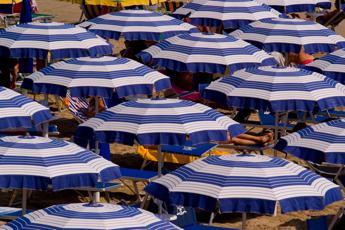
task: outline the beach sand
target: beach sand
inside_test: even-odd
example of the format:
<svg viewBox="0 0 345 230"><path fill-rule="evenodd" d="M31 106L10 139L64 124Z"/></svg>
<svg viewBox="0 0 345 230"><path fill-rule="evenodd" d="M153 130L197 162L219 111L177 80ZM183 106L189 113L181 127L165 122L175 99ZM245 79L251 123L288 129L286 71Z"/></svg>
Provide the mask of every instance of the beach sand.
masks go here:
<svg viewBox="0 0 345 230"><path fill-rule="evenodd" d="M267 229L278 230L285 230L306 229L305 221L312 216L328 215L335 214L340 206L345 206L345 202L340 202L331 205L324 210L319 212L312 211L291 213L284 215L279 214L273 217L262 215L248 215L247 230L263 230ZM37 209L46 207L50 205L57 204L75 202L84 202L88 201L86 194L78 193L72 190L57 192L34 192L30 200L29 207ZM53 0L37 0L40 12L55 15L55 21L70 23L74 23L78 22L81 13L79 5ZM140 157L135 154L135 148L127 146L119 145L111 145L112 155L112 160L116 163L122 166L133 167L139 167L142 161ZM68 139L74 132L78 124L67 111L60 113L56 113L59 118L56 122L64 134L64 138ZM217 215L214 221L214 225L219 226L240 228L241 224L241 216L238 214L227 214L225 215ZM112 201L116 202L120 200L135 201L135 196L125 187L116 190L116 193L111 194ZM0 199L0 206L6 206L11 193L1 192ZM336 28L338 33L345 35L345 22ZM207 213L199 213L200 221L207 222L209 217ZM299 161L295 158L289 157L290 160ZM20 195L18 195L16 200L20 200Z"/></svg>

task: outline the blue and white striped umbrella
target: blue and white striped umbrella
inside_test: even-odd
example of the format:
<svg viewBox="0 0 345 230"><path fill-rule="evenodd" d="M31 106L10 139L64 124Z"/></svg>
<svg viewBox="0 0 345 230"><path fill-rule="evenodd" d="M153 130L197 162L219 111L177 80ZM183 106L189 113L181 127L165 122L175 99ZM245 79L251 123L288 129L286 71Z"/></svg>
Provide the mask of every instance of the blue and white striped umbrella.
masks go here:
<svg viewBox="0 0 345 230"><path fill-rule="evenodd" d="M275 149L291 154L299 158L317 163L327 162L337 164L345 164L345 120L331 120L333 121L326 122L311 126L294 133L288 135L281 138L277 144L276 143Z"/></svg>
<svg viewBox="0 0 345 230"><path fill-rule="evenodd" d="M76 203L70 204L56 205L43 209L32 212L13 221L1 227L0 228L5 230L24 229L43 229L47 230L60 229L87 229L102 230L106 229L110 230L117 229L136 229L159 230L168 230L181 229L169 222L161 219L149 212L145 210L133 207L105 203L99 204Z"/></svg>
<svg viewBox="0 0 345 230"><path fill-rule="evenodd" d="M15 58L30 58L47 59L49 52L51 60L52 59L73 58L87 56L97 57L101 55L112 54L112 46L103 39L91 33L80 27L68 24L58 23L36 23L20 24L6 28L4 32L0 34L0 56L9 56Z"/></svg>
<svg viewBox="0 0 345 230"><path fill-rule="evenodd" d="M182 21L161 13L142 10L123 10L103 15L80 24L83 27L88 27L89 30L103 37L118 40L122 34L126 40L139 40L158 41L178 34L198 31L196 27Z"/></svg>
<svg viewBox="0 0 345 230"><path fill-rule="evenodd" d="M281 16L279 12L266 5L264 5L255 0L195 0L178 9L174 13L174 15L181 16L187 16L191 19L191 23L195 25L215 26L218 27L223 25L225 29L234 28L234 29L246 25L251 22L267 18L277 18Z"/></svg>
<svg viewBox="0 0 345 230"><path fill-rule="evenodd" d="M284 159L276 158L262 155L248 154L243 155L235 154L229 154L220 156L211 156L197 160L181 167L174 171L155 180L145 187L145 191L160 200L177 205L190 206L214 212L219 209L220 213L240 212L270 214L274 214L277 210L277 203L279 203L282 213L306 210L322 210L328 205L332 203L343 199L339 186L320 176L315 173Z"/></svg>
<svg viewBox="0 0 345 230"><path fill-rule="evenodd" d="M202 104L176 99L141 99L136 101L131 101L120 104L98 114L94 117L78 126L76 136L82 138L87 139L95 135L98 141L110 143L114 142L132 145L135 141L142 145L184 145L188 138L194 144L205 143L213 141L227 141L230 133L231 138L246 131L241 125L230 118Z"/></svg>
<svg viewBox="0 0 345 230"><path fill-rule="evenodd" d="M170 88L170 78L140 63L130 59L124 58L109 57L93 58L88 57L62 61L51 65L38 72L36 72L25 78L21 87L31 90L35 93L42 93L59 95L65 97L68 89L72 97L79 97L98 96L111 98L114 92L119 98L134 95L151 95L155 91L159 91Z"/></svg>
<svg viewBox="0 0 345 230"><path fill-rule="evenodd" d="M333 52L320 58L305 66L305 69L321 73L343 84L345 83L345 71L344 67L345 63L345 49L340 49Z"/></svg>
<svg viewBox="0 0 345 230"><path fill-rule="evenodd" d="M316 7L322 7L320 8L330 9L332 4L330 0L302 0L304 1L298 0L256 0L270 6L275 9L281 12L287 13L302 12L314 12Z"/></svg>
<svg viewBox="0 0 345 230"><path fill-rule="evenodd" d="M257 46L258 48L263 49L268 52L277 51L286 53L290 52L299 53L303 46L306 53L328 52L332 52L337 48L345 48L345 39L330 29L310 20L280 18L278 19L265 19L251 23L231 33L235 37L246 41Z"/></svg>
<svg viewBox="0 0 345 230"><path fill-rule="evenodd" d="M37 126L39 124L49 121L52 117L50 110L46 107L12 90L8 89L4 87L0 87L0 129L23 128L29 128L33 125Z"/></svg>
<svg viewBox="0 0 345 230"><path fill-rule="evenodd" d="M30 136L8 136L0 138L0 188L23 189L46 190L48 185L52 185L52 190L57 190L80 187L94 186L98 180L105 181L110 181L119 178L121 174L118 166L92 152L82 148L75 144L59 139L51 139L42 137Z"/></svg>
<svg viewBox="0 0 345 230"><path fill-rule="evenodd" d="M172 37L150 47L139 54L143 61L147 63L153 60L154 64L174 70L178 71L195 72L224 73L227 67L229 68L231 72L244 68L252 66L269 65L273 65L277 64L274 58L265 52L246 42L227 35L202 33L194 33L190 34L183 34Z"/></svg>
<svg viewBox="0 0 345 230"><path fill-rule="evenodd" d="M345 106L345 86L321 74L305 70L292 67L260 67L258 68L250 68L237 71L232 76L223 78L213 82L205 89L204 97L232 107L251 109L256 109L264 111L278 112L301 111L311 112L319 110L322 111L340 106Z"/></svg>

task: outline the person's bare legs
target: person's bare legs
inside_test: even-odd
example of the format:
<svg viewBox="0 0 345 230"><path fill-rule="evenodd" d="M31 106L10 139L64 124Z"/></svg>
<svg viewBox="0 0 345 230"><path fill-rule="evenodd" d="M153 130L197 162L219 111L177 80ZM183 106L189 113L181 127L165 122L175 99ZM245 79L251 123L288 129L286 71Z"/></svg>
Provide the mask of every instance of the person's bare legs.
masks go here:
<svg viewBox="0 0 345 230"><path fill-rule="evenodd" d="M268 143L273 140L273 135L270 131L269 133L265 133L264 135L253 135L249 133L245 134L241 134L231 139L234 144L243 145L249 145L264 144Z"/></svg>

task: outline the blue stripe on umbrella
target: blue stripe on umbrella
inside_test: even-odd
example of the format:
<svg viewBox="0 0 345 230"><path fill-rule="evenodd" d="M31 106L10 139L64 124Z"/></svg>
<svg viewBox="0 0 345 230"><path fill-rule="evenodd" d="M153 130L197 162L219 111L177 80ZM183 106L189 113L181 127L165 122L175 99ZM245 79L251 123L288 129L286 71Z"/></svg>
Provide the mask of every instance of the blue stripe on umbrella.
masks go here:
<svg viewBox="0 0 345 230"><path fill-rule="evenodd" d="M94 57L107 54L112 54L112 46L104 40L92 33L88 32L84 29L71 25L60 23L29 23L8 27L4 32L0 34L0 52L1 56L10 56L16 58L31 58L46 59L49 52L52 59L73 58L77 57L90 56ZM43 42L37 45L37 41Z"/></svg>
<svg viewBox="0 0 345 230"><path fill-rule="evenodd" d="M106 160L92 152L86 150L74 144L61 140L53 140L48 138L36 137L4 137L0 138L0 147L2 150L0 154L0 187L3 188L46 190L50 183L54 191L63 189L90 186L94 186L99 179L102 181L108 181L116 179L121 176L120 171L118 166Z"/></svg>
<svg viewBox="0 0 345 230"><path fill-rule="evenodd" d="M189 138L193 144L204 143L215 141L227 141L229 132L232 137L245 132L245 129L238 123L218 112L206 106L193 102L174 99L149 100L126 102L100 113L93 118L80 125L77 130L76 137L87 139L94 136L100 141L109 143L116 142L131 145L136 141L143 145L159 145L163 144L174 145L183 145Z"/></svg>
<svg viewBox="0 0 345 230"><path fill-rule="evenodd" d="M250 68L237 71L230 77L225 77L210 84L205 90L203 96L208 99L216 101L229 106L248 109L248 108L276 112L301 111L313 112L311 111L331 109L336 107L345 105L345 89L343 85L323 75L305 70L291 67L260 67L258 68Z"/></svg>
<svg viewBox="0 0 345 230"><path fill-rule="evenodd" d="M179 17L183 16L187 16L191 19L191 23L195 25L204 25L213 27L217 27L223 25L225 29L232 28L238 28L242 26L246 25L251 22L266 18L277 18L281 16L280 13L274 10L268 6L263 4L258 1L248 0L210 0L206 1L193 1L178 9L173 13Z"/></svg>
<svg viewBox="0 0 345 230"><path fill-rule="evenodd" d="M313 21L297 19L288 19L280 18L278 19L264 19L245 26L231 33L231 35L249 42L258 47L268 52L276 51L281 52L290 52L299 53L303 46L306 53L331 52L338 48L345 48L345 40L342 36L338 35L333 31Z"/></svg>
<svg viewBox="0 0 345 230"><path fill-rule="evenodd" d="M200 159L184 166L150 183L145 189L150 194L156 198L172 204L188 206L205 209L212 212L219 208L221 212L242 212L274 214L276 210L276 203L279 202L282 213L294 211L313 210L322 210L329 204L343 199L340 188L335 184L300 166L286 160L266 156L252 155L239 155L212 156Z"/></svg>
<svg viewBox="0 0 345 230"><path fill-rule="evenodd" d="M194 32L198 31L196 27L177 19L157 12L152 12L144 10L122 10L124 11L114 12L109 14L103 15L80 24L83 27L87 27L92 32L106 38L119 39L122 34L125 38L125 40L141 40L156 41L183 33Z"/></svg>
<svg viewBox="0 0 345 230"><path fill-rule="evenodd" d="M224 73L227 67L229 67L231 72L244 68L252 66L271 65L277 64L273 57L272 57L263 51L250 44L237 39L231 36L216 34L210 34L194 33L192 34L183 34L165 40L149 48L138 54L146 64L151 61L155 64L173 70L187 72L194 72Z"/></svg>
<svg viewBox="0 0 345 230"><path fill-rule="evenodd" d="M19 128L28 128L32 127L32 124L37 125L43 122L46 122L52 118L52 114L50 113L49 109L34 101L16 92L6 88L0 86L0 129Z"/></svg>
<svg viewBox="0 0 345 230"><path fill-rule="evenodd" d="M287 13L304 12L314 12L316 7L320 7L324 9L330 9L331 7L331 1L327 0L314 0L302 1L298 3L296 1L292 2L288 0L284 1L278 0L274 1L270 0L261 0L259 1L263 3L270 6L275 9L281 12Z"/></svg>
<svg viewBox="0 0 345 230"><path fill-rule="evenodd" d="M25 78L21 88L29 89L36 93L40 93L53 94L65 97L68 89L72 97L78 97L99 96L109 98L115 93L119 98L134 95L146 95L151 96L154 90L157 92L170 88L171 86L169 77L162 74L150 68L130 59L110 57L103 57L99 58L85 58L73 59L56 63L41 70Z"/></svg>
<svg viewBox="0 0 345 230"><path fill-rule="evenodd" d="M345 49L340 49L338 50L333 52L320 58L309 64L304 67L305 69L321 73L328 77L333 79L343 84L345 83L345 72L343 68L342 68L345 63Z"/></svg>
<svg viewBox="0 0 345 230"><path fill-rule="evenodd" d="M289 153L299 158L317 163L327 162L337 164L345 164L345 154L344 150L345 136L344 137L345 129L345 120L334 120L328 122L322 123L312 126L306 128L294 133L288 135L281 138L277 144L276 143L275 149Z"/></svg>
<svg viewBox="0 0 345 230"><path fill-rule="evenodd" d="M74 204L56 205L40 210L31 213L21 217L5 225L7 229L29 228L32 229L70 229L74 228L83 229L121 229L125 230L129 229L148 230L166 230L181 229L169 222L161 219L150 212L132 207L112 204L81 204ZM53 220L48 222L46 218ZM53 221L57 219L59 221Z"/></svg>

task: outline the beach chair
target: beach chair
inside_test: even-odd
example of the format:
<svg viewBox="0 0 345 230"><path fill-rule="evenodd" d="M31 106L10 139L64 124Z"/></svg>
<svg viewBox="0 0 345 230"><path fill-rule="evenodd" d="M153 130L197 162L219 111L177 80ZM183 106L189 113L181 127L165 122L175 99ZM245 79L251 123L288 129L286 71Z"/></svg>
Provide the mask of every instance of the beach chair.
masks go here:
<svg viewBox="0 0 345 230"><path fill-rule="evenodd" d="M195 209L190 207L185 207L184 210L184 212L180 213L176 213L176 211L175 210L175 214L177 218L176 220L172 220L171 222L180 227L186 230L235 230L237 229L230 228L218 227L200 224L197 223Z"/></svg>
<svg viewBox="0 0 345 230"><path fill-rule="evenodd" d="M183 6L186 1L180 0L166 0L166 1L161 3L161 8L169 15L170 15L177 9Z"/></svg>
<svg viewBox="0 0 345 230"><path fill-rule="evenodd" d="M345 225L345 212L344 208L340 208L336 214L337 215L331 216L325 216L311 217L311 218L307 220L307 230L343 230Z"/></svg>
<svg viewBox="0 0 345 230"><path fill-rule="evenodd" d="M254 128L273 129L275 129L275 116L271 113L264 112L262 111L258 111L259 121L255 121L247 120L243 122L241 122L241 124L247 127ZM289 131L293 129L294 127L295 126L286 122L279 122L278 125L278 129L281 130L285 130Z"/></svg>
<svg viewBox="0 0 345 230"><path fill-rule="evenodd" d="M333 164L324 162L320 164L315 163L308 161L306 161L306 163L309 168L322 176L331 180L335 183L339 185L342 190L345 191L344 180L345 182L345 165L337 164Z"/></svg>
<svg viewBox="0 0 345 230"><path fill-rule="evenodd" d="M137 196L137 199L135 203L139 203L141 202L142 207L145 205L148 198L148 194L146 193L144 198L142 199L141 200L140 193L138 187L138 183L142 183L146 185L153 180L158 177L158 173L154 171L150 171L138 169L126 168L122 167L120 168L121 174L122 175L120 179L120 180L131 192ZM132 187L124 180L128 180L132 181Z"/></svg>

